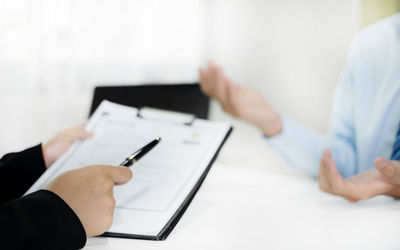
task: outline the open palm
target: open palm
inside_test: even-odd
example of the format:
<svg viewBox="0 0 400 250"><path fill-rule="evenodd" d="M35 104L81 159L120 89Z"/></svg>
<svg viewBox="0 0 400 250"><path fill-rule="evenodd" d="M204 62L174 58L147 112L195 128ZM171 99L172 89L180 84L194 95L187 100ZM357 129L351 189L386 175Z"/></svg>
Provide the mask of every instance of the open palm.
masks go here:
<svg viewBox="0 0 400 250"><path fill-rule="evenodd" d="M272 136L280 132L281 128L281 121L279 116L264 97L260 93L253 89L248 87L236 84L225 75L221 67L217 67L211 62L210 62L207 69L200 69L201 87L204 93L217 100L226 112L235 117L248 121L258 127L267 135Z"/></svg>
<svg viewBox="0 0 400 250"><path fill-rule="evenodd" d="M344 179L337 170L336 165L332 158L331 154L327 149L322 157L319 172L318 180L320 188L322 191L343 197L350 201L354 202L360 200L368 199L378 195L385 194L397 197L400 193L400 187L396 185L374 168L354 176L348 179Z"/></svg>

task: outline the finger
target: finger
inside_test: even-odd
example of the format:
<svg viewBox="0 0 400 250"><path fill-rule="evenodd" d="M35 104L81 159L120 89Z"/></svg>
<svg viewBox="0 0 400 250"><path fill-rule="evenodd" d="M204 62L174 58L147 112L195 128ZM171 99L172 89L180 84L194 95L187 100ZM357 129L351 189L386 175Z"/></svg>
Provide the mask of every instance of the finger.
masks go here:
<svg viewBox="0 0 400 250"><path fill-rule="evenodd" d="M201 82L204 83L205 81L204 82L205 78L205 72L203 68L199 67L199 73Z"/></svg>
<svg viewBox="0 0 400 250"><path fill-rule="evenodd" d="M328 180L330 184L332 192L332 194L344 197L346 199L351 202L355 202L362 199L364 198L358 196L360 196L360 194L354 191L350 186L346 185L346 181L343 178L338 171L335 163L332 159L328 159L327 162L328 175Z"/></svg>
<svg viewBox="0 0 400 250"><path fill-rule="evenodd" d="M323 191L329 193L331 193L331 189L329 181L327 177L327 166L326 168L327 160L329 159L326 153L326 149L322 156L320 162L320 166L318 176L318 180L319 188Z"/></svg>
<svg viewBox="0 0 400 250"><path fill-rule="evenodd" d="M345 187L345 183L344 180L338 171L335 163L330 157L329 159L329 154L327 154L326 165L325 163L326 172L326 176L329 184L331 188L332 193L338 195L347 196L347 191Z"/></svg>
<svg viewBox="0 0 400 250"><path fill-rule="evenodd" d="M376 168L384 176L393 184L398 185L400 185L400 165L398 161L392 161L392 162L382 157L380 157L376 159L374 164Z"/></svg>
<svg viewBox="0 0 400 250"><path fill-rule="evenodd" d="M325 151L324 149L323 156L329 159L332 159L332 154L330 150L328 149L326 149Z"/></svg>
<svg viewBox="0 0 400 250"><path fill-rule="evenodd" d="M217 73L217 68L213 61L211 59L208 64L208 73L211 77L215 77Z"/></svg>
<svg viewBox="0 0 400 250"><path fill-rule="evenodd" d="M85 125L86 127L86 122L81 122L83 123L80 123L75 126L71 127L71 129L75 129L79 128L84 129Z"/></svg>
<svg viewBox="0 0 400 250"><path fill-rule="evenodd" d="M208 80L205 72L203 68L199 68L200 82L200 86L203 91L207 94L210 94L208 90Z"/></svg>
<svg viewBox="0 0 400 250"><path fill-rule="evenodd" d="M75 131L84 130L85 126L86 126L86 122L85 122L78 124L78 125L71 127L68 129L66 129L67 133L69 131Z"/></svg>
<svg viewBox="0 0 400 250"><path fill-rule="evenodd" d="M226 104L228 112L235 116L237 116L238 115L236 111L240 108L238 103L234 101L236 98L240 98L235 95L239 94L239 90L238 86L233 83L229 78L225 77L224 82L225 80L226 92Z"/></svg>
<svg viewBox="0 0 400 250"><path fill-rule="evenodd" d="M94 133L90 131L82 130L78 133L77 138L80 139L87 139L93 137Z"/></svg>
<svg viewBox="0 0 400 250"><path fill-rule="evenodd" d="M105 170L109 175L112 179L115 184L115 185L119 185L127 183L128 181L132 179L132 172L129 167L113 166L105 166L106 170Z"/></svg>
<svg viewBox="0 0 400 250"><path fill-rule="evenodd" d="M209 76L210 72L210 67L211 61L210 59L207 63L206 67L204 69L204 73L207 75L205 76Z"/></svg>
<svg viewBox="0 0 400 250"><path fill-rule="evenodd" d="M327 169L328 169L326 165L327 164L327 160L330 159L331 159L328 154L328 151L330 150L325 150L322 155L321 158L320 162L320 166L319 173L321 176L322 177L326 178Z"/></svg>
<svg viewBox="0 0 400 250"><path fill-rule="evenodd" d="M210 71L214 69L215 69L215 65L213 61L211 60L209 60L208 63L208 70Z"/></svg>
<svg viewBox="0 0 400 250"><path fill-rule="evenodd" d="M93 132L87 131L83 128L85 127L78 126L80 127L73 128L70 132L69 130L69 140L72 141L78 140L82 140L90 138L94 135Z"/></svg>
<svg viewBox="0 0 400 250"><path fill-rule="evenodd" d="M216 70L216 84L218 95L223 102L226 98L226 86L224 80L224 75L223 70L221 67L217 67Z"/></svg>

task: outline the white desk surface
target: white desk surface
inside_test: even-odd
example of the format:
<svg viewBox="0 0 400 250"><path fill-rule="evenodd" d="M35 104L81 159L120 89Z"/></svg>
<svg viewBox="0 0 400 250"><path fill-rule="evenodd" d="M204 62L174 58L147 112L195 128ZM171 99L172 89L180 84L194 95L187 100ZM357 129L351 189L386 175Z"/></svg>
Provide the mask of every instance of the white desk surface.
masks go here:
<svg viewBox="0 0 400 250"><path fill-rule="evenodd" d="M245 128L239 128L234 131L190 206L169 236L164 242L110 238L89 238L85 250L131 249L149 250L210 249L357 249L400 249L400 202L384 196L356 203L351 203L339 197L332 196L319 191L317 183L314 179L289 169L276 153L266 146L259 132Z"/></svg>

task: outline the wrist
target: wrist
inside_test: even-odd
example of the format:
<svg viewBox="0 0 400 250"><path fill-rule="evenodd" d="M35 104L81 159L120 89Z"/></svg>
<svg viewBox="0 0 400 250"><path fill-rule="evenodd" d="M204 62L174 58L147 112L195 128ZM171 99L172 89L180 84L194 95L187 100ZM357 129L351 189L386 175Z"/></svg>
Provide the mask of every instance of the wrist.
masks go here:
<svg viewBox="0 0 400 250"><path fill-rule="evenodd" d="M42 144L42 150L43 158L45 163L46 169L55 161L52 159L53 158L49 156L48 151L48 146L44 144Z"/></svg>
<svg viewBox="0 0 400 250"><path fill-rule="evenodd" d="M264 134L269 137L272 137L277 135L281 133L282 129L282 120L280 116L276 113L275 112L269 116L266 120L266 121L261 124L259 126L263 133Z"/></svg>

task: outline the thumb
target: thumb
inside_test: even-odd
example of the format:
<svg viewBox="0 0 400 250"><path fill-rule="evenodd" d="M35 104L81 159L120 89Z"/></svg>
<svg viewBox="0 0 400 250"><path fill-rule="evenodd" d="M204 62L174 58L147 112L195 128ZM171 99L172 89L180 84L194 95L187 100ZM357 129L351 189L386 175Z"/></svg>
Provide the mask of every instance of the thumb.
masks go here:
<svg viewBox="0 0 400 250"><path fill-rule="evenodd" d="M380 157L375 160L375 166L380 172L383 175L393 184L398 185L400 185L400 164L398 164L394 161L392 162L384 158Z"/></svg>
<svg viewBox="0 0 400 250"><path fill-rule="evenodd" d="M87 131L85 130L83 125L79 126L78 126L72 129L70 134L69 137L70 141L82 140L87 139L93 136L94 135L93 132Z"/></svg>
<svg viewBox="0 0 400 250"><path fill-rule="evenodd" d="M127 183L128 181L132 179L132 171L129 169L131 168L120 166L109 166L107 169L107 170L115 184L115 185L119 185Z"/></svg>

